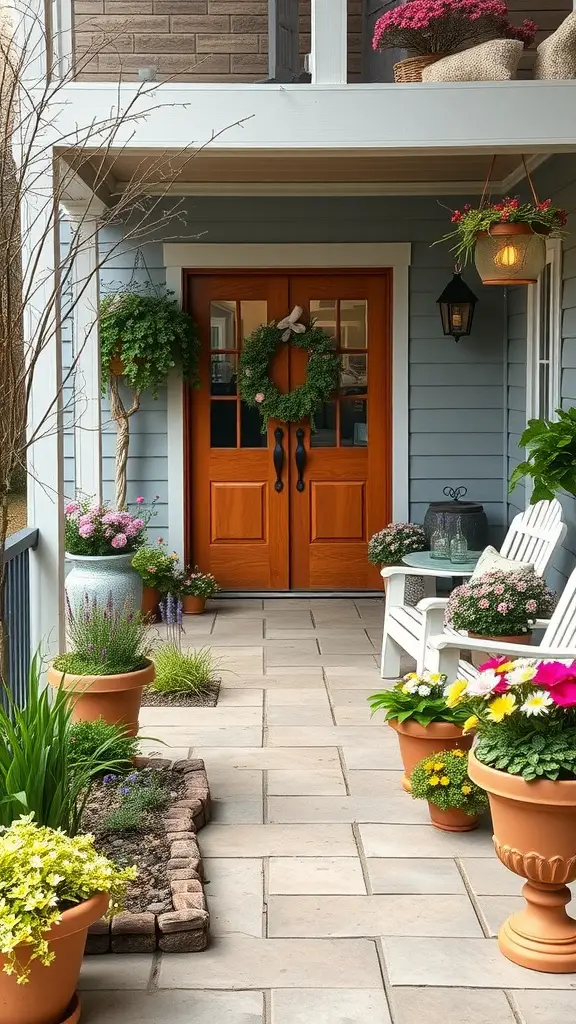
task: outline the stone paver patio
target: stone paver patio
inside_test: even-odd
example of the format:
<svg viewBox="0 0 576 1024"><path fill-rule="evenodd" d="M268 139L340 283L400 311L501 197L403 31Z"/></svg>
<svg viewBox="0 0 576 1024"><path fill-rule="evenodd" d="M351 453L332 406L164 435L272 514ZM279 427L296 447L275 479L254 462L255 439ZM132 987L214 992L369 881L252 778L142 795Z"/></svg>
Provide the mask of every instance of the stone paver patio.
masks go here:
<svg viewBox="0 0 576 1024"><path fill-rule="evenodd" d="M400 788L400 765L395 734L370 717L365 698L379 688L378 659L383 609L380 600L272 600L218 601L206 616L186 619L186 645L211 647L220 664L223 684L217 708L146 708L142 712L143 733L167 744L171 755L204 757L213 795L213 821L199 836L205 864L213 940L208 952L188 955L91 957L84 962L81 984L85 1024L442 1024L572 1024L576 1017L576 976L536 974L515 966L499 955L494 936L504 917L520 904L520 882L495 860L488 826L468 834L448 835L431 828L425 804L412 801ZM145 749L161 749L148 740Z"/></svg>

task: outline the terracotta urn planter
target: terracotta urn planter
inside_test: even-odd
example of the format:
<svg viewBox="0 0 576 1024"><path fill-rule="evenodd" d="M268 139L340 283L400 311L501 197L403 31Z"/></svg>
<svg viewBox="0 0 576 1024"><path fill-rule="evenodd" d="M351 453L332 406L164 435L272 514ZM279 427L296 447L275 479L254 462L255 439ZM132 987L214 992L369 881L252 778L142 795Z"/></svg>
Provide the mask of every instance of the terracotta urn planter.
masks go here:
<svg viewBox="0 0 576 1024"><path fill-rule="evenodd" d="M552 973L576 973L576 921L565 912L571 896L568 884L576 879L576 781L559 781L541 780L526 782L521 778L491 768L478 761L472 752L469 758L468 770L471 779L488 793L494 829L494 843L497 856L506 867L527 880L523 888L526 908L511 916L501 927L498 938L500 950L511 961L529 969Z"/></svg>
<svg viewBox="0 0 576 1024"><path fill-rule="evenodd" d="M48 683L57 689L61 685L71 695L73 702L72 721L84 720L92 721L102 717L110 724L120 724L126 727L129 736L135 736L138 731L138 720L143 688L151 683L155 676L155 667L151 661L147 661L144 667L133 672L113 675L80 675L66 674L50 666L47 673Z"/></svg>
<svg viewBox="0 0 576 1024"><path fill-rule="evenodd" d="M182 599L183 613L189 615L197 615L205 612L206 599L197 596L189 595L185 595Z"/></svg>
<svg viewBox="0 0 576 1024"><path fill-rule="evenodd" d="M98 893L89 899L65 911L59 924L53 925L47 936L50 947L56 956L47 968L35 959L30 966L30 978L29 983L18 985L15 977L0 972L0 1024L75 1024L80 1018L80 1004L76 991L89 926L105 914L109 903L109 896L105 893ZM26 962L26 946L20 946L17 951L19 962Z"/></svg>
<svg viewBox="0 0 576 1024"><path fill-rule="evenodd" d="M407 792L411 792L410 776L417 763L425 757L430 757L434 754L444 750L461 748L469 751L473 741L473 734L464 735L461 727L445 722L432 723L425 727L410 719L400 724L396 719L388 720L388 725L395 730L398 736L400 751L404 767L404 774L402 780L402 788Z"/></svg>
<svg viewBox="0 0 576 1024"><path fill-rule="evenodd" d="M463 832L475 829L478 825L479 819L479 815L468 815L461 811L453 808L449 809L442 809L428 801L430 816L433 825L440 830L451 832Z"/></svg>
<svg viewBox="0 0 576 1024"><path fill-rule="evenodd" d="M534 231L530 225L523 223L498 223L491 226L490 231L481 232L477 235L474 255L476 267L484 285L498 285L535 284L546 262L545 229Z"/></svg>
<svg viewBox="0 0 576 1024"><path fill-rule="evenodd" d="M159 590L155 588L143 586L141 609L143 615L152 615L156 621L158 614L158 605L161 598L161 594Z"/></svg>

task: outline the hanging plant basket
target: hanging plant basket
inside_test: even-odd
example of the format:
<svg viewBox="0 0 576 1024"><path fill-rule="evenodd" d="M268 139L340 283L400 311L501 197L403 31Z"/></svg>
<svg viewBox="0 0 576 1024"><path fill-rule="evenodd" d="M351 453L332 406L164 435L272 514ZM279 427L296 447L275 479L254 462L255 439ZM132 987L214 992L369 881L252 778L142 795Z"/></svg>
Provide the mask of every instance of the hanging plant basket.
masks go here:
<svg viewBox="0 0 576 1024"><path fill-rule="evenodd" d="M415 82L422 82L422 71L430 65L445 57L446 53L433 53L431 54L421 55L405 59L393 65L394 79L396 83Z"/></svg>
<svg viewBox="0 0 576 1024"><path fill-rule="evenodd" d="M475 264L484 285L519 285L536 283L546 263L546 246L544 232L549 233L543 224L537 232L527 223L493 224L489 231L479 233L476 237L475 256Z"/></svg>

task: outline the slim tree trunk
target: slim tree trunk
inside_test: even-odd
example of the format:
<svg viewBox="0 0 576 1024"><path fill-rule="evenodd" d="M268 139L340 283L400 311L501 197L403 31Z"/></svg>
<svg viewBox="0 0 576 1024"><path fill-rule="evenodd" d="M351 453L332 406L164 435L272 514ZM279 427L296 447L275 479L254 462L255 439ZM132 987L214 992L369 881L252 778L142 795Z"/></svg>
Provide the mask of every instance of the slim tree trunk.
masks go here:
<svg viewBox="0 0 576 1024"><path fill-rule="evenodd" d="M130 430L129 419L140 407L140 392L134 392L131 408L126 409L119 392L119 376L111 372L109 380L111 403L111 414L117 426L117 432L115 462L115 505L118 510L123 509L126 504L127 478L127 463L129 447L129 436Z"/></svg>

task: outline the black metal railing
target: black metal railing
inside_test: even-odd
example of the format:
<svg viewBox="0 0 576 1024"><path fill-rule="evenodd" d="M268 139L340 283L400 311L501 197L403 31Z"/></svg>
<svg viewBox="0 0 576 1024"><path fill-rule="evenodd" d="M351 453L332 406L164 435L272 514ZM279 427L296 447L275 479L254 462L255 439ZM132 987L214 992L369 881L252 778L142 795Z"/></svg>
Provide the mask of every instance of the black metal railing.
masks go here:
<svg viewBox="0 0 576 1024"><path fill-rule="evenodd" d="M30 591L29 562L30 550L35 549L38 543L39 532L38 528L26 528L7 538L4 554L5 573L4 578L4 621L6 652L5 660L7 684L17 705L21 708L24 704L31 654L30 615Z"/></svg>

